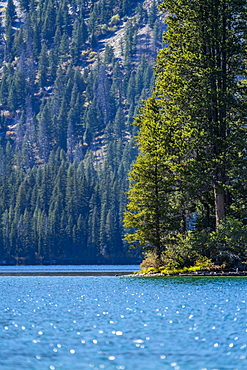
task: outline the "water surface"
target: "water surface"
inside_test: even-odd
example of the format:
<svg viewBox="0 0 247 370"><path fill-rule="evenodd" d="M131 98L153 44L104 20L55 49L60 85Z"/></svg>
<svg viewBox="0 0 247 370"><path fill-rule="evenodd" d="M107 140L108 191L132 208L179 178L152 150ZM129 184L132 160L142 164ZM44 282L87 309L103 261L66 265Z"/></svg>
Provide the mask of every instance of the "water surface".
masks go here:
<svg viewBox="0 0 247 370"><path fill-rule="evenodd" d="M134 370L170 369L179 370L235 370L247 370L247 278L237 277L177 277L155 278L99 277L17 277L1 276L0 281L1 296L0 305L0 370L28 369L43 370L123 369Z"/></svg>
<svg viewBox="0 0 247 370"><path fill-rule="evenodd" d="M140 265L20 265L14 266L2 265L0 268L0 273L25 273L29 272L34 273L38 273L42 272L49 273L63 272L67 273L74 272L74 273L79 272L119 272L127 272L131 273L140 269Z"/></svg>

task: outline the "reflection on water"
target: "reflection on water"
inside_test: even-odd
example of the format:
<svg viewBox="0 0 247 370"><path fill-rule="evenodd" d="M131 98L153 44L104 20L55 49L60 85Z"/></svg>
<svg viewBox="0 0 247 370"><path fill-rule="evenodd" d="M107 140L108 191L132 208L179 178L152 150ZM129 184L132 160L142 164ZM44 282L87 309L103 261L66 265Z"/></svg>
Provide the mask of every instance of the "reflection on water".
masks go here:
<svg viewBox="0 0 247 370"><path fill-rule="evenodd" d="M47 265L49 266L43 265L29 265L25 266L21 265L22 266L0 266L0 273L24 272L51 272L83 272L87 271L92 272L128 272L132 273L134 271L138 271L141 267L138 265Z"/></svg>
<svg viewBox="0 0 247 370"><path fill-rule="evenodd" d="M56 277L0 277L1 296L0 307L0 370L30 369L41 370L113 369L144 370L160 369L183 370L222 370L247 370L247 278L201 278L177 278L144 279L120 277Z"/></svg>

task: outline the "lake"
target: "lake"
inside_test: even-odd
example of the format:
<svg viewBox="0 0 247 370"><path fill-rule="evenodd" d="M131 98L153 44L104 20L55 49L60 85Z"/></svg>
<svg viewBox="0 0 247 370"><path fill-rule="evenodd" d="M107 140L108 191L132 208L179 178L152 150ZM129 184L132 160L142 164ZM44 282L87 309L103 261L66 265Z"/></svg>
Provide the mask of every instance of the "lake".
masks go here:
<svg viewBox="0 0 247 370"><path fill-rule="evenodd" d="M71 274L80 275L87 275L85 274L93 275L97 275L110 274L114 275L123 273L124 274L129 274L140 269L140 265L20 265L14 266L2 265L0 268L0 275L15 274L36 274L51 275L62 274L67 275Z"/></svg>
<svg viewBox="0 0 247 370"><path fill-rule="evenodd" d="M239 277L175 277L153 278L108 277L57 276L0 276L1 295L0 306L0 370L28 369L43 370L125 369L132 370L198 370L247 370L247 278Z"/></svg>

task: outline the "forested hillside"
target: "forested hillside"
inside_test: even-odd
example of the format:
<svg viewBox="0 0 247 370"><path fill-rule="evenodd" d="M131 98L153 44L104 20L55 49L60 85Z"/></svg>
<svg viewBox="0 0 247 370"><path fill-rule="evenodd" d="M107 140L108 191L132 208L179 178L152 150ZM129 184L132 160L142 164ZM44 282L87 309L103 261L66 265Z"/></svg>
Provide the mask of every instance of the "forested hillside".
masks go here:
<svg viewBox="0 0 247 370"><path fill-rule="evenodd" d="M83 0L22 0L15 2L9 0L1 3L0 64L1 72L0 93L0 259L2 263L120 263L136 262L137 255L131 255L128 246L122 240L124 234L122 225L123 211L126 204L127 174L137 153L133 139L137 129L131 125L132 119L141 101L149 96L153 80L153 66L156 53L161 45L163 23L154 1L110 0L89 1Z"/></svg>

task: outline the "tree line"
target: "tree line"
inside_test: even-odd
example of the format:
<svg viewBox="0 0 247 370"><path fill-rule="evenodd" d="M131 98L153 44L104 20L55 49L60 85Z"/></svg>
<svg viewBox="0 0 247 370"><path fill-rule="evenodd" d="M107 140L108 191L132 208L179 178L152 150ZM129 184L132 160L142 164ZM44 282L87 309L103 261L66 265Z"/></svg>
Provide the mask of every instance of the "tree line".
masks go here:
<svg viewBox="0 0 247 370"><path fill-rule="evenodd" d="M153 82L153 63L156 52L161 43L162 24L154 1L148 9L142 1L120 0L81 1L21 0L18 6L11 0L7 0L0 33L0 65L1 69L0 92L0 148L1 152L0 167L0 261L14 264L17 260L29 263L67 263L127 262L136 260L138 254L129 252L127 243L122 240L124 234L122 223L127 187L126 176L137 153L133 140L137 130L131 125L139 103L149 96ZM116 45L109 43L121 24L125 24L117 56ZM139 30L146 27L148 31L140 36Z"/></svg>

